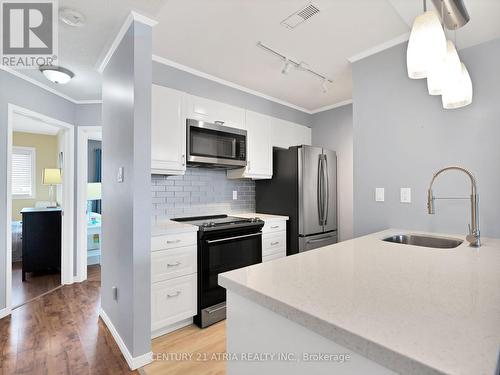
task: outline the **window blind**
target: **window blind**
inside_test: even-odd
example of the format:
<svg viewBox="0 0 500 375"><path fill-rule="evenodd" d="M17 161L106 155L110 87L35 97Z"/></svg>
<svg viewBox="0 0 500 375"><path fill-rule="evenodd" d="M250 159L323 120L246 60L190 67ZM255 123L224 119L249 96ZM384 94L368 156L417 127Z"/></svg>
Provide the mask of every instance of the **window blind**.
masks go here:
<svg viewBox="0 0 500 375"><path fill-rule="evenodd" d="M15 197L34 197L35 173L35 149L19 148L14 147L12 157L12 195Z"/></svg>

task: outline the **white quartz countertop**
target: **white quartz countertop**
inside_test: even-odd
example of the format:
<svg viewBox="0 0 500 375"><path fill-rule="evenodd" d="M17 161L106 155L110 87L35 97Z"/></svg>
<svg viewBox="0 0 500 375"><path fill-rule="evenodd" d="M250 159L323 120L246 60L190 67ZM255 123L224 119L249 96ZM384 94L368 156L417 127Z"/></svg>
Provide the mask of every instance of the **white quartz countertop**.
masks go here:
<svg viewBox="0 0 500 375"><path fill-rule="evenodd" d="M257 217L263 220L264 221L279 221L288 220L289 218L288 216L276 215L257 213L244 213L242 214L232 214L232 216L240 217L245 218L252 218Z"/></svg>
<svg viewBox="0 0 500 375"><path fill-rule="evenodd" d="M174 234L194 232L198 232L198 227L193 225L177 222L170 220L162 220L152 225L151 235L154 237L157 236Z"/></svg>
<svg viewBox="0 0 500 375"><path fill-rule="evenodd" d="M456 249L437 249L384 242L380 240L392 234L411 233L415 231L389 229L385 231L273 261L244 268L219 275L220 285L259 304L396 372L407 374L496 374L500 351L500 239L482 239L484 245L478 249L471 248L466 241ZM463 235L453 235L448 237L464 239Z"/></svg>

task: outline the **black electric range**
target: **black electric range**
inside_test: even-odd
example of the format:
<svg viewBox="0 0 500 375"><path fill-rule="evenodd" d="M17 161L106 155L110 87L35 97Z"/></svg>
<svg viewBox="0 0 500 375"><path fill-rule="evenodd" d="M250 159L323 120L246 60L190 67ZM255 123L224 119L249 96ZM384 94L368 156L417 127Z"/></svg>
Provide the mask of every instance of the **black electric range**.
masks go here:
<svg viewBox="0 0 500 375"><path fill-rule="evenodd" d="M226 318L226 290L218 285L218 274L262 262L262 229L264 222L258 218L243 218L225 215L209 216L194 217L171 219L175 221L198 226L198 304L197 314L194 319L195 324L202 328L204 328Z"/></svg>

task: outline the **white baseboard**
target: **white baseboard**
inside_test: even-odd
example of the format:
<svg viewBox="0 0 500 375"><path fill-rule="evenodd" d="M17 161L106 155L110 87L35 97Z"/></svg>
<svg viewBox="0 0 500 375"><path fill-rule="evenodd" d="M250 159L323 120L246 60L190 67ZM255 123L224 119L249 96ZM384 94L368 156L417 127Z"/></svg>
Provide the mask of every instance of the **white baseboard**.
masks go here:
<svg viewBox="0 0 500 375"><path fill-rule="evenodd" d="M192 317L183 320L179 322L172 324L160 329L153 331L151 336L152 338L153 339L164 335L182 328L190 325L193 324L193 319Z"/></svg>
<svg viewBox="0 0 500 375"><path fill-rule="evenodd" d="M0 319L1 319L11 314L11 309L9 308L5 308L0 310Z"/></svg>
<svg viewBox="0 0 500 375"><path fill-rule="evenodd" d="M152 362L152 352L146 353L142 355L137 357L133 357L126 346L112 322L103 309L101 307L99 314L101 318L108 328L120 349L125 359L131 370L135 370L148 364Z"/></svg>

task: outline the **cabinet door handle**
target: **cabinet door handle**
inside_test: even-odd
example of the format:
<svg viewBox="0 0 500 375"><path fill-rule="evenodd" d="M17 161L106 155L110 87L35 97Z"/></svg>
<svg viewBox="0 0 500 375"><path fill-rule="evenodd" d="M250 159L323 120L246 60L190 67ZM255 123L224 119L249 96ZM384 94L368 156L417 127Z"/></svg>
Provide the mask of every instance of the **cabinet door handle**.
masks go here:
<svg viewBox="0 0 500 375"><path fill-rule="evenodd" d="M167 263L167 267L176 267L182 264L181 263L181 262L178 261L174 263Z"/></svg>
<svg viewBox="0 0 500 375"><path fill-rule="evenodd" d="M279 241L275 241L277 242L271 242L271 244L269 245L274 246L279 244Z"/></svg>
<svg viewBox="0 0 500 375"><path fill-rule="evenodd" d="M213 122L218 125L222 125L226 122L218 120Z"/></svg>
<svg viewBox="0 0 500 375"><path fill-rule="evenodd" d="M181 240L179 239L175 239L177 240L167 240L166 243L169 244L175 244L181 242Z"/></svg>
<svg viewBox="0 0 500 375"><path fill-rule="evenodd" d="M179 296L181 293L181 291L176 291L175 293L171 294L167 294L167 298L173 298Z"/></svg>
<svg viewBox="0 0 500 375"><path fill-rule="evenodd" d="M270 227L271 229L275 229L279 228L279 225L275 225Z"/></svg>
<svg viewBox="0 0 500 375"><path fill-rule="evenodd" d="M184 153L182 156L182 166L185 166L186 164L186 157Z"/></svg>

